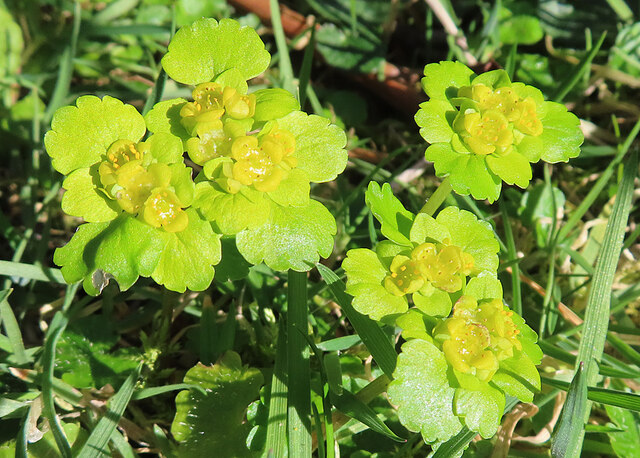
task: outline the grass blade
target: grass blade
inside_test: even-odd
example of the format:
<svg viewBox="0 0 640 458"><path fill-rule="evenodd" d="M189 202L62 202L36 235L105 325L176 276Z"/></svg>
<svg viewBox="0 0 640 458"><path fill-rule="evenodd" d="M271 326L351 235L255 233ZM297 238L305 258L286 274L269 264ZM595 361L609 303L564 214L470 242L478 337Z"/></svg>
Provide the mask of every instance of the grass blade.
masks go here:
<svg viewBox="0 0 640 458"><path fill-rule="evenodd" d="M516 261L518 258L513 234L506 205L504 199L499 199L499 205L502 216L503 225L507 249L508 261ZM520 270L518 262L514 262L512 266L511 278L512 280L512 308L517 315L522 315L522 304L521 289Z"/></svg>
<svg viewBox="0 0 640 458"><path fill-rule="evenodd" d="M82 449L80 451L77 458L92 458L103 455L109 455L108 451L106 447L135 390L135 385L140 375L142 364L140 364L129 376L118 391L108 403L108 410L100 420L90 435Z"/></svg>
<svg viewBox="0 0 640 458"><path fill-rule="evenodd" d="M560 103L569 92L577 83L584 73L586 71L590 68L591 63L602 45L606 36L606 31L604 31L596 44L580 62L575 72L568 77L560 86L555 95L550 99Z"/></svg>
<svg viewBox="0 0 640 458"><path fill-rule="evenodd" d="M317 269L327 284L352 325L375 360L387 376L391 379L396 366L397 356L395 349L388 338L377 323L366 316L361 314L354 309L351 304L351 297L345 293L346 286L333 271L321 264L317 264Z"/></svg>
<svg viewBox="0 0 640 458"><path fill-rule="evenodd" d="M311 457L312 452L311 443L310 368L306 337L308 330L307 283L307 273L290 270L288 277L287 343L288 374L290 383L288 385L288 405L287 412L288 424L289 456L304 458Z"/></svg>
<svg viewBox="0 0 640 458"><path fill-rule="evenodd" d="M12 352L15 357L18 364L23 365L28 363L29 359L25 351L24 345L20 328L14 313L8 301L8 297L13 290L9 289L7 290L0 291L0 318L3 324L6 334L11 346Z"/></svg>
<svg viewBox="0 0 640 458"><path fill-rule="evenodd" d="M277 47L279 60L279 68L282 75L283 83L283 88L295 95L296 93L296 89L294 83L294 75L289 54L289 50L286 41L286 37L282 25L279 4L278 0L270 0L271 21Z"/></svg>
<svg viewBox="0 0 640 458"><path fill-rule="evenodd" d="M71 458L71 448L55 411L54 394L54 371L56 347L58 341L62 333L66 328L69 321L66 313L73 299L80 284L76 283L68 286L66 293L62 311L57 312L50 325L45 338L44 350L41 361L42 361L43 372L41 382L43 401L43 414L48 420L57 445L61 455L65 458Z"/></svg>
<svg viewBox="0 0 640 458"><path fill-rule="evenodd" d="M140 400L144 399L169 392L179 390L195 390L201 392L201 394L206 395L206 392L201 386L184 383L177 383L179 384L174 384L162 386L146 388L134 392L130 400Z"/></svg>
<svg viewBox="0 0 640 458"><path fill-rule="evenodd" d="M640 395L634 393L614 390L597 387L587 386L587 399L591 401L635 411L640 413ZM564 381L549 378L543 376L541 379L543 383L549 386L567 391L569 390L570 384Z"/></svg>
<svg viewBox="0 0 640 458"><path fill-rule="evenodd" d="M579 365L584 363L585 380L587 385L595 384L598 372L598 364L601 360L607 334L610 311L611 293L614 277L621 251L626 226L631 206L631 201L634 188L634 180L637 174L637 164L638 156L636 151L624 167L624 173L606 229L602 245L596 265L590 292L588 297L584 323L584 333L579 346L577 361ZM570 453L577 456L580 450L583 435L583 431L579 439ZM590 406L587 406L585 415L589 414Z"/></svg>
<svg viewBox="0 0 640 458"><path fill-rule="evenodd" d="M584 429L584 422L580 420L584 418L587 407L587 386L583 363L581 363L578 368L571 384L569 388L567 397L561 413L559 421L555 428L552 440L551 453L554 458L575 457L579 457L581 440Z"/></svg>
<svg viewBox="0 0 640 458"><path fill-rule="evenodd" d="M53 282L62 284L66 284L66 283L61 273L60 269L50 268L43 268L35 265L9 261L0 260L0 275L7 276L24 278L33 280Z"/></svg>
<svg viewBox="0 0 640 458"><path fill-rule="evenodd" d="M45 115L45 120L50 120L57 108L63 105L64 101L68 94L73 73L73 60L75 56L81 21L81 14L80 1L75 1L73 18L74 18L71 41L66 47L60 60L60 66L54 91L47 107Z"/></svg>
<svg viewBox="0 0 640 458"><path fill-rule="evenodd" d="M279 327L276 357L272 379L270 397L268 422L265 451L262 457L278 457L286 455L287 441L287 399L288 395L287 378L287 342L284 323L283 325L282 320Z"/></svg>

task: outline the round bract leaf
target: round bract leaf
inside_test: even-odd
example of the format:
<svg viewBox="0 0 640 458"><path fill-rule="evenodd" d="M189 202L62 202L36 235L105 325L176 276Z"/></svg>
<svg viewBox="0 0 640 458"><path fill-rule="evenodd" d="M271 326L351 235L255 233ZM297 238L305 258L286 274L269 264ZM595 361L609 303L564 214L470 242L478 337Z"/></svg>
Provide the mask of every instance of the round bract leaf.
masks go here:
<svg viewBox="0 0 640 458"><path fill-rule="evenodd" d="M187 288L194 291L202 291L210 285L214 275L214 265L220 261L221 253L220 235L213 232L210 223L202 218L195 209L191 208L186 210L190 222L184 231L173 233L164 232L163 237L165 244L158 263L151 276L156 282L173 291L184 292Z"/></svg>
<svg viewBox="0 0 640 458"><path fill-rule="evenodd" d="M270 61L270 54L265 49L264 44L254 29L247 27L241 27L237 21L230 19L222 19L219 23L213 18L201 18L188 27L184 27L179 30L170 42L167 53L162 60L163 67L168 75L177 82L193 85L214 80L216 76L231 68L236 68L246 80L261 74L268 66Z"/></svg>
<svg viewBox="0 0 640 458"><path fill-rule="evenodd" d="M343 130L330 122L327 118L315 115L308 115L300 111L295 111L276 121L278 126L292 133L296 142L294 155L298 162L297 167L308 173L311 182L327 182L333 180L345 169L348 157L345 149L346 143L346 136Z"/></svg>
<svg viewBox="0 0 640 458"><path fill-rule="evenodd" d="M163 230L155 228L127 214L123 214L109 223L87 223L80 226L70 241L63 248L58 248L54 254L54 262L62 268L62 273L66 281L70 283L84 279L84 287L89 294L96 295L106 286L110 277L116 280L123 291L132 286L140 275L149 277L157 265L166 243Z"/></svg>
<svg viewBox="0 0 640 458"><path fill-rule="evenodd" d="M68 106L58 109L54 115L51 130L46 133L44 141L47 152L52 158L53 167L61 173L66 175L77 169L90 166L97 163L115 141L124 139L136 142L140 140L145 133L146 129L143 117L133 106L124 104L120 100L107 96L102 99L94 96L82 96L76 100L76 106Z"/></svg>
<svg viewBox="0 0 640 458"><path fill-rule="evenodd" d="M180 112L182 108L187 102L184 98L177 98L157 103L144 117L147 127L150 132L158 133L162 132L171 134L185 141L192 137L181 123L181 117Z"/></svg>
<svg viewBox="0 0 640 458"><path fill-rule="evenodd" d="M256 122L265 122L281 118L294 111L300 110L300 105L297 99L289 92L280 88L269 88L259 90L253 93L256 97L255 112L253 118Z"/></svg>
<svg viewBox="0 0 640 458"><path fill-rule="evenodd" d="M486 383L480 383L480 389L476 391L469 390L462 388L457 389L454 400L454 406L456 414L462 417L465 424L470 430L478 432L483 438L490 438L496 433L504 410L505 402L505 397L503 393Z"/></svg>
<svg viewBox="0 0 640 458"><path fill-rule="evenodd" d="M447 100L451 97L457 96L457 91L460 87L470 85L471 77L475 75L473 71L460 62L443 61L439 63L432 63L425 66L424 72L425 76L421 81L425 92L431 99Z"/></svg>
<svg viewBox="0 0 640 458"><path fill-rule="evenodd" d="M258 264L263 261L266 265L275 270L282 271L290 269L298 271L309 271L319 260L320 256L328 258L333 248L333 238L337 230L335 220L329 211L320 203L311 199L307 207L284 207L277 205L273 205L268 219L264 225L251 229L246 229L238 234L236 240L238 248L243 257L253 264Z"/></svg>
<svg viewBox="0 0 640 458"><path fill-rule="evenodd" d="M452 244L460 247L465 252L473 256L474 260L474 270L478 273L482 271L487 271L496 272L498 265L498 258L499 244L489 223L477 219L475 215L465 210L461 210L456 207L451 206L444 209L437 215L436 221L449 229Z"/></svg>
<svg viewBox="0 0 640 458"><path fill-rule="evenodd" d="M111 200L102 192L98 190L97 176L97 172L92 173L92 168L82 168L74 171L63 181L63 188L66 190L63 196L61 204L63 211L70 215L80 217L89 222L106 222L115 219L122 211L115 201Z"/></svg>
<svg viewBox="0 0 640 458"><path fill-rule="evenodd" d="M453 400L455 391L449 384L447 373L448 365L443 353L429 341L414 339L403 344L402 351L399 356L396 369L393 374L394 380L389 384L388 395L391 402L398 406L398 416L402 424L411 431L420 432L427 443L433 444L445 441L460 431L463 425L453 411Z"/></svg>
<svg viewBox="0 0 640 458"><path fill-rule="evenodd" d="M193 205L198 208L207 219L215 224L220 232L225 235L233 235L247 228L253 228L263 225L267 220L271 210L270 202L264 198L263 193L245 191L234 194L223 192L214 184L210 182L201 182L196 185L196 194Z"/></svg>
<svg viewBox="0 0 640 458"><path fill-rule="evenodd" d="M567 111L566 107L561 104L553 102L544 102L545 115L541 120L543 127L543 131L539 138L541 139L543 145L541 159L549 163L566 162L571 158L576 157L580 154L580 145L584 142L584 137L580 127L580 120L572 113Z"/></svg>

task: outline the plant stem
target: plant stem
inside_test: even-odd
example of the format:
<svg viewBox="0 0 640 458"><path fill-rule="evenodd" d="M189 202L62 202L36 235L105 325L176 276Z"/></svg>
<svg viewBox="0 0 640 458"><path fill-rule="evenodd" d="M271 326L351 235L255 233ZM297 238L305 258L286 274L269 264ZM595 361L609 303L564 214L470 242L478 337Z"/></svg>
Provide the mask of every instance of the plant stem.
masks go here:
<svg viewBox="0 0 640 458"><path fill-rule="evenodd" d="M422 208L419 213L425 213L431 217L444 201L451 192L452 188L450 184L449 177L446 177L441 183Z"/></svg>
<svg viewBox="0 0 640 458"><path fill-rule="evenodd" d="M288 394L288 422L289 456L304 458L311 458L310 383L310 373L309 358L305 336L308 328L307 291L307 272L297 272L289 269L288 281L287 337L289 389Z"/></svg>

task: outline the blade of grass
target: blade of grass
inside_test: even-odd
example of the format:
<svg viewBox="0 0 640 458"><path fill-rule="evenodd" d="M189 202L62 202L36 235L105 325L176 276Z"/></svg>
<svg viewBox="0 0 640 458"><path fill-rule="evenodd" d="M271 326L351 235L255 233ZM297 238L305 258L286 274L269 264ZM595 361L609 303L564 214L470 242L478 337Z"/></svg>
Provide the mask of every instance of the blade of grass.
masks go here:
<svg viewBox="0 0 640 458"><path fill-rule="evenodd" d="M49 121L52 117L57 108L63 105L64 101L68 94L73 73L73 60L75 56L80 29L81 19L81 13L80 2L76 0L74 6L74 16L72 33L70 42L65 49L60 59L60 65L55 87L44 117L45 121Z"/></svg>
<svg viewBox="0 0 640 458"><path fill-rule="evenodd" d="M310 367L306 338L308 331L307 280L307 273L289 270L288 279L287 339L287 354L289 383L288 388L288 406L287 410L288 426L289 456L304 458L310 458L312 453L311 446Z"/></svg>
<svg viewBox="0 0 640 458"><path fill-rule="evenodd" d="M282 76L283 88L296 95L296 88L294 84L294 74L289 54L289 50L286 41L286 37L282 25L279 4L278 0L270 0L271 21L272 25L279 57L279 68Z"/></svg>
<svg viewBox="0 0 640 458"><path fill-rule="evenodd" d="M594 202L601 194L619 164L625 156L637 136L640 132L640 120L638 120L631 130L624 143L621 145L618 153L588 192L587 195L572 213L566 222L558 232L556 239L558 243L562 243L569 234L589 209Z"/></svg>
<svg viewBox="0 0 640 458"><path fill-rule="evenodd" d="M633 393L608 389L597 387L587 386L587 399L591 401L635 411L640 413L640 395ZM567 382L553 379L543 376L541 379L543 383L549 386L563 390L568 391L571 385Z"/></svg>
<svg viewBox="0 0 640 458"><path fill-rule="evenodd" d="M624 166L624 173L606 229L603 242L596 265L590 292L588 297L584 322L584 330L578 351L577 364L584 363L585 380L587 385L592 385L596 382L598 370L598 364L602 358L610 314L611 293L614 277L621 251L624 234L631 206L631 201L634 189L634 180L637 174L638 153L634 152L629 160ZM582 430L580 436L569 452L578 457L584 433ZM590 404L586 409L585 417L589 415Z"/></svg>
<svg viewBox="0 0 640 458"><path fill-rule="evenodd" d="M554 458L563 458L580 457L580 452L581 438L584 433L584 423L580 420L585 417L585 413L587 409L587 388L586 377L584 371L584 363L580 363L569 388L566 400L561 412L559 420L554 430L551 447L551 453Z"/></svg>
<svg viewBox="0 0 640 458"><path fill-rule="evenodd" d="M576 69L560 86L551 100L553 100L560 103L569 92L577 83L585 72L589 69L592 62L603 43L606 36L606 31L604 31L596 44L579 63Z"/></svg>
<svg viewBox="0 0 640 458"><path fill-rule="evenodd" d="M397 356L395 349L388 338L377 323L366 316L361 314L354 309L351 304L351 297L345 293L346 286L333 271L321 264L317 264L317 269L331 290L337 302L341 307L352 325L373 357L386 375L391 379L394 370L396 366Z"/></svg>
<svg viewBox="0 0 640 458"><path fill-rule="evenodd" d="M136 7L140 0L117 0L107 5L104 9L93 16L92 22L96 24L106 24L125 15Z"/></svg>
<svg viewBox="0 0 640 458"><path fill-rule="evenodd" d="M273 456L274 457L286 456L287 440L287 399L288 395L287 372L287 342L285 330L285 326L281 320L279 328L277 344L277 350L271 386L267 432L265 451L262 456L264 458Z"/></svg>
<svg viewBox="0 0 640 458"><path fill-rule="evenodd" d="M134 392L136 383L140 375L142 367L142 362L129 376L115 395L111 399L108 404L108 410L103 416L91 433L89 437L77 456L77 458L92 458L104 454L108 456L107 445Z"/></svg>
<svg viewBox="0 0 640 458"><path fill-rule="evenodd" d="M66 283L61 273L60 269L50 268L45 268L30 264L0 260L0 275L5 276L17 277L41 281L56 282L54 283L66 284Z"/></svg>
<svg viewBox="0 0 640 458"><path fill-rule="evenodd" d="M135 391L130 400L140 400L144 399L169 392L179 390L195 390L200 392L201 394L206 395L206 391L202 387L198 385L194 385L183 383L177 383L179 384L174 384L162 386L146 388L139 390Z"/></svg>
<svg viewBox="0 0 640 458"><path fill-rule="evenodd" d="M315 48L315 33L316 27L315 22L310 29L310 36L309 41L306 46L299 75L299 99L300 105L303 110L307 97L307 89L310 85L311 72Z"/></svg>
<svg viewBox="0 0 640 458"><path fill-rule="evenodd" d="M53 380L54 378L54 371L56 347L58 341L62 333L65 329L69 321L66 313L70 306L74 298L80 283L75 283L67 287L67 289L62 310L55 314L45 337L44 350L41 360L43 371L41 382L43 401L43 414L48 420L56 443L61 455L65 458L71 458L71 448L55 411Z"/></svg>
<svg viewBox="0 0 640 458"><path fill-rule="evenodd" d="M518 259L512 229L509 221L509 217L506 205L504 199L499 199L499 205L502 216L503 225L507 249L508 261L515 261ZM511 277L512 281L512 308L517 315L522 315L522 308L521 285L519 264L515 262L512 267Z"/></svg>
<svg viewBox="0 0 640 458"><path fill-rule="evenodd" d="M8 339L11 345L12 352L16 359L19 365L24 365L28 363L29 359L25 351L21 330L14 313L8 301L8 298L12 290L6 290L0 291L0 317Z"/></svg>

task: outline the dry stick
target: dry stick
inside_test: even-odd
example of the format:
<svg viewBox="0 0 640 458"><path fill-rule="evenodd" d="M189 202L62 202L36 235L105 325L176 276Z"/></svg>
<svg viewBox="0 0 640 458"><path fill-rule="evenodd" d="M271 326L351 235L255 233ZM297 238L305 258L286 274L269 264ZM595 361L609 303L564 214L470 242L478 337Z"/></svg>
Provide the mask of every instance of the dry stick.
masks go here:
<svg viewBox="0 0 640 458"><path fill-rule="evenodd" d="M472 67L478 65L478 60L470 53L466 38L461 30L456 25L449 13L440 0L425 0L428 5L432 10L442 25L448 35L455 37L455 42L461 49L468 65Z"/></svg>

